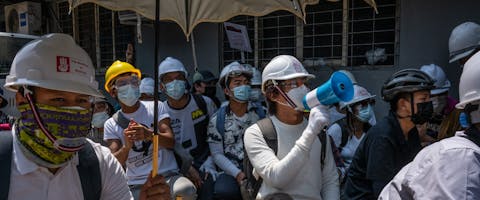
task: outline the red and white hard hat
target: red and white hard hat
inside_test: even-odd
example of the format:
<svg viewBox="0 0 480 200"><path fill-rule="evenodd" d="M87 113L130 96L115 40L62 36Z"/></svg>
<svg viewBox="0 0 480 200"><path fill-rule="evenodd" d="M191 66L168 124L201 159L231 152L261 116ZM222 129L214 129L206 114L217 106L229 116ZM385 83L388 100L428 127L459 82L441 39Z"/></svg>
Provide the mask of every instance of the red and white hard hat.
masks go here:
<svg viewBox="0 0 480 200"><path fill-rule="evenodd" d="M22 86L32 86L55 90L71 92L93 96L104 97L98 90L98 83L95 79L95 70L91 60L87 53L79 46L75 42L72 37L66 34L56 33L42 36L38 39L32 41L24 46L16 55L12 63L9 75L7 75L4 87L15 92Z"/></svg>

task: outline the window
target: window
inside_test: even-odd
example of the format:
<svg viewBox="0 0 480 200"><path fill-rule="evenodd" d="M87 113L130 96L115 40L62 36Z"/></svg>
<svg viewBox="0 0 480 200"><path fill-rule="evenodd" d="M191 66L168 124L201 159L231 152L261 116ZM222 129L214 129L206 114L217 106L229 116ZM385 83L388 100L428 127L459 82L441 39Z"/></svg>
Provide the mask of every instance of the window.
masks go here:
<svg viewBox="0 0 480 200"><path fill-rule="evenodd" d="M377 2L378 14L367 4L362 0L353 0L334 2L322 0L317 4L306 7L306 24L295 18L293 14L284 11L280 11L258 18L243 16L233 18L230 22L239 24L246 25L252 45L258 43L253 52L247 54L246 62L250 64L257 63L262 67L273 57L280 54L287 54L294 55L303 61L305 65L322 66L360 66L364 65L391 66L395 64L397 39L396 40L397 26L397 0L387 0ZM223 44L224 49L223 54L224 64L234 60L240 60L240 53L229 48L228 40L224 39ZM254 38L256 19L258 23L258 40ZM257 60L254 55L258 54Z"/></svg>
<svg viewBox="0 0 480 200"><path fill-rule="evenodd" d="M69 5L67 1L57 3L57 13L59 21L60 31L61 32L71 35L77 38L77 42L89 55L97 69L97 72L103 73L116 59L125 60L125 53L128 43L133 43L135 38L134 35L134 26L120 24L117 13L108 9L102 7L98 7L98 34L95 30L96 21L95 18L96 13L95 10L96 5L91 3L83 4L77 7L71 15L68 14L69 9ZM97 35L99 39L98 50L99 52L97 60L97 43L96 39ZM74 31L75 26L77 27Z"/></svg>

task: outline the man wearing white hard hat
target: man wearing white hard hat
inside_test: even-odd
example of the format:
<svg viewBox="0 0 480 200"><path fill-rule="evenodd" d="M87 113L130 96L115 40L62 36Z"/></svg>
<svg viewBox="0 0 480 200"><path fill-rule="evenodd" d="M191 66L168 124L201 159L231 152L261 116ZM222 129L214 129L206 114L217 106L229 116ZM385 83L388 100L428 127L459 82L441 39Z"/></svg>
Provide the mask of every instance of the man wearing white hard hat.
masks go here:
<svg viewBox="0 0 480 200"><path fill-rule="evenodd" d="M340 153L345 165L345 168L339 168L341 175L344 175L351 163L356 150L360 142L366 133L372 126L369 122L373 115L373 107L375 103L375 95L371 95L366 89L358 85L354 85L354 94L353 99L347 102L340 101L340 109L346 110L346 117L338 120L331 125L327 131L327 133L332 137L334 142ZM343 180L341 176L341 183Z"/></svg>
<svg viewBox="0 0 480 200"><path fill-rule="evenodd" d="M11 133L0 133L0 186L0 199L67 199L71 200L90 199L133 199L126 182L126 177L122 167L108 149L86 138L91 123L92 109L92 98L104 96L98 90L98 83L95 79L95 73L93 65L88 55L80 46L76 45L72 37L65 34L48 34L25 45L15 56L9 74L6 78L5 88L16 92L16 104L22 115L16 122ZM142 199L146 199L148 195L156 194L164 197L169 195L168 187L162 177L158 176L154 179L149 177L141 192Z"/></svg>
<svg viewBox="0 0 480 200"><path fill-rule="evenodd" d="M460 113L458 109L455 109L455 105L459 102L458 101L449 96L449 90L451 86L450 82L447 78L442 68L434 64L424 65L419 69L427 74L435 81L434 85L435 89L431 90L431 94L430 98L432 102L433 106L434 112L432 119L427 123L427 135L435 140L440 140L444 138L453 136L455 132L460 129L459 118Z"/></svg>
<svg viewBox="0 0 480 200"><path fill-rule="evenodd" d="M449 40L449 62L452 63L458 61L462 67L472 55L473 56L479 49L480 45L480 25L474 22L464 22L453 29L450 35Z"/></svg>
<svg viewBox="0 0 480 200"><path fill-rule="evenodd" d="M480 199L480 184L479 180L480 174L480 101L480 53L475 53L465 64L460 80L459 93L460 101L455 107L464 111L470 125L465 131L457 131L454 136L435 143L427 147L420 151L413 161L407 165L395 176L391 182L387 184L381 193L379 199L454 199Z"/></svg>
<svg viewBox="0 0 480 200"><path fill-rule="evenodd" d="M198 199L212 199L213 191L213 183L217 175L216 169L212 159L207 141L207 132L209 120L213 114L215 109L215 104L209 97L190 93L187 88L188 82L187 80L188 74L183 64L180 60L168 56L165 60L160 63L158 70L158 77L160 81L160 89L167 95L166 106L171 119L171 126L174 134L177 147L182 149L187 155L192 157L193 161L186 167L185 174L195 185L198 191Z"/></svg>
<svg viewBox="0 0 480 200"><path fill-rule="evenodd" d="M249 126L265 116L265 111L263 107L259 107L251 103L249 97L251 88L250 84L252 72L244 66L235 61L224 67L220 75L219 83L229 102L225 105L220 107L210 120L208 130L208 140L210 149L214 162L224 173L219 175L215 183L215 198L220 199L241 199L240 185L246 176L243 170L244 150L244 145L243 138L245 129Z"/></svg>
<svg viewBox="0 0 480 200"><path fill-rule="evenodd" d="M303 66L295 57L288 55L280 55L275 57L267 64L262 73L262 91L266 98L269 116L248 128L245 133L245 148L253 168L253 175L263 180L257 194L251 194L257 199L262 199L271 194L280 192L289 194L293 199L339 199L339 184L337 171L331 148L330 140L321 141L319 135L322 129L329 124L328 107L320 105L311 110L309 120L306 119L302 99L310 90L306 85L308 79L316 77L307 72ZM266 126L271 126L274 130L268 131L277 136L274 144L269 143Z"/></svg>
<svg viewBox="0 0 480 200"><path fill-rule="evenodd" d="M146 77L142 78L139 88L140 92L140 95L139 100L144 101L153 101L154 99L154 79L153 79L149 77Z"/></svg>

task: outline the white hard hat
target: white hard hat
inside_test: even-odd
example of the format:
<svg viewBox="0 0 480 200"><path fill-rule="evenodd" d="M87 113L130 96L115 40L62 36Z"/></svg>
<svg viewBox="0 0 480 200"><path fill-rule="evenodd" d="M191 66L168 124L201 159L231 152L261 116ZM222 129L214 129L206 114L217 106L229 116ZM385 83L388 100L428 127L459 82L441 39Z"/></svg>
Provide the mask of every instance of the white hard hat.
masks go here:
<svg viewBox="0 0 480 200"><path fill-rule="evenodd" d="M184 66L179 60L172 57L168 57L159 64L158 72L159 71L158 77L160 78L167 73L174 72L183 72L186 79L188 75L188 73Z"/></svg>
<svg viewBox="0 0 480 200"><path fill-rule="evenodd" d="M460 78L459 91L460 103L456 104L456 108L460 109L464 109L467 104L480 100L480 52L477 52L465 63L462 74Z"/></svg>
<svg viewBox="0 0 480 200"><path fill-rule="evenodd" d="M351 80L352 84L356 85L357 83L357 82L354 76L350 71L346 70L339 70L339 72L341 72L347 75L350 80Z"/></svg>
<svg viewBox="0 0 480 200"><path fill-rule="evenodd" d="M151 77L147 77L142 79L139 87L140 93L144 93L148 94L153 95L154 91L154 79L150 78Z"/></svg>
<svg viewBox="0 0 480 200"><path fill-rule="evenodd" d="M433 89L429 92L433 95L440 94L448 91L451 86L450 82L447 78L445 73L442 68L434 64L429 64L431 65L425 65L420 68L420 70L424 72L430 76L435 82L434 83L435 89Z"/></svg>
<svg viewBox="0 0 480 200"><path fill-rule="evenodd" d="M480 42L480 27L477 23L471 22L464 22L453 29L449 38L449 55L450 59L449 62L451 63L472 54L475 49L479 46Z"/></svg>
<svg viewBox="0 0 480 200"><path fill-rule="evenodd" d="M247 66L242 65L236 61L234 61L223 68L220 74L219 80L219 84L223 87L225 86L227 78L230 75L239 74L237 75L244 74L251 77L252 73L252 71L246 67Z"/></svg>
<svg viewBox="0 0 480 200"><path fill-rule="evenodd" d="M340 109L344 109L347 106L349 106L367 99L372 99L376 96L375 95L371 95L365 88L358 85L353 85L354 89L354 94L353 98L349 101L347 102L341 101L339 102L340 108Z"/></svg>
<svg viewBox="0 0 480 200"><path fill-rule="evenodd" d="M9 74L6 78L5 88L10 90L16 92L20 86L32 86L55 90L71 92L100 97L104 97L98 90L98 83L95 79L95 70L88 54L79 46L75 42L72 37L66 34L52 33L41 37L25 45L16 55L12 63Z"/></svg>
<svg viewBox="0 0 480 200"><path fill-rule="evenodd" d="M280 55L273 58L265 67L262 74L262 91L265 92L265 83L270 80L286 80L301 77L314 78L315 76L309 73L303 66L298 59L292 56L288 55Z"/></svg>

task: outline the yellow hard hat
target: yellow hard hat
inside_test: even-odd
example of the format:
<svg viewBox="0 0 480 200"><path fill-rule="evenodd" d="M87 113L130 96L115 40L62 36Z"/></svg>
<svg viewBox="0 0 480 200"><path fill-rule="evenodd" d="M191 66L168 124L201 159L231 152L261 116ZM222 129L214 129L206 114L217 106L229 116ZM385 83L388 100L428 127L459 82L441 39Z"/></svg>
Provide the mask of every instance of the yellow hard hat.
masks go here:
<svg viewBox="0 0 480 200"><path fill-rule="evenodd" d="M117 60L108 68L105 74L105 83L104 87L107 92L110 92L110 86L112 83L113 79L122 74L127 73L134 73L139 77L137 78L141 79L141 70L137 69L132 65L126 62L124 62Z"/></svg>

